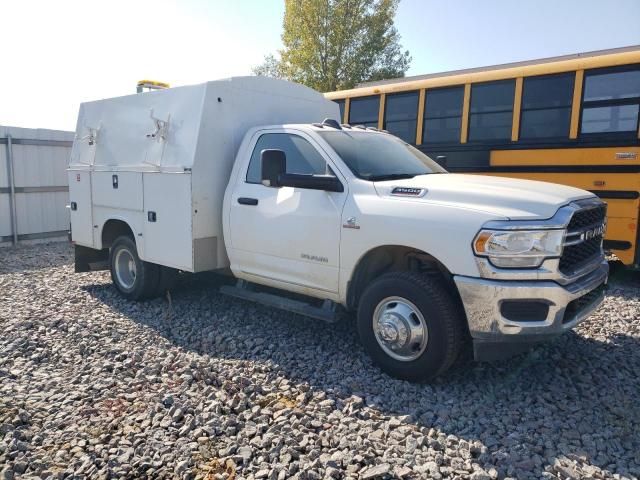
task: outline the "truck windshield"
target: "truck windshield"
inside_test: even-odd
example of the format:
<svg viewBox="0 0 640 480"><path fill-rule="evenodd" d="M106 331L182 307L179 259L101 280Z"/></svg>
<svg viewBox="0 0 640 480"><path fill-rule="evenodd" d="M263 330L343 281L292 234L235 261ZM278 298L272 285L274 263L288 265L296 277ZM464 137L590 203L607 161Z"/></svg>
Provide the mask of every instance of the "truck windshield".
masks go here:
<svg viewBox="0 0 640 480"><path fill-rule="evenodd" d="M410 178L419 175L438 173L446 173L446 170L420 151L392 135L354 130L319 131L318 134L332 147L357 177L371 181L377 181Z"/></svg>

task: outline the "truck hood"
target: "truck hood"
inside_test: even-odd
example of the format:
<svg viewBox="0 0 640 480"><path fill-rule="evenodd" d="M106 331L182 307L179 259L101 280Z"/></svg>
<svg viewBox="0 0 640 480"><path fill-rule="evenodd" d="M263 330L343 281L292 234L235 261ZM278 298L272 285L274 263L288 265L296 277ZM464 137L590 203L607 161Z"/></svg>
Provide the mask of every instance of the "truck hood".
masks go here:
<svg viewBox="0 0 640 480"><path fill-rule="evenodd" d="M514 220L523 219L546 219L552 217L560 207L578 199L593 197L594 195L587 191L562 185L536 181L480 175L452 174L432 174L416 176L410 179L382 181L373 183L379 196L395 200L436 203L481 211ZM407 194L395 187L425 189L417 197L413 191Z"/></svg>

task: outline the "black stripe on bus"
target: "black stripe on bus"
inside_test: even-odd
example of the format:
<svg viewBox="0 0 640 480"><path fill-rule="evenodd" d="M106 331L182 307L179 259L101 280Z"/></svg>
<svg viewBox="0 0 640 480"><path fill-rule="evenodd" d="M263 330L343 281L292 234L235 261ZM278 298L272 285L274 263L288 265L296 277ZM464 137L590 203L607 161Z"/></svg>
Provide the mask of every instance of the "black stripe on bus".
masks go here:
<svg viewBox="0 0 640 480"><path fill-rule="evenodd" d="M551 165L546 166L476 166L478 167L446 166L447 170L454 172L476 172L481 173L490 172L513 173L640 173L640 165Z"/></svg>
<svg viewBox="0 0 640 480"><path fill-rule="evenodd" d="M516 142L468 142L462 145L458 142L448 143L432 143L425 141L420 145L413 145L423 151L438 151L442 150L449 151L482 150L517 150L562 149L605 148L617 148L621 149L637 147L640 146L640 138L637 137L637 133L632 133L621 137L620 135L604 135L586 139L570 139L550 140L546 139L537 141L535 140L520 140Z"/></svg>
<svg viewBox="0 0 640 480"><path fill-rule="evenodd" d="M632 247L631 243L627 241L615 240L603 240L603 248L606 250L628 250Z"/></svg>
<svg viewBox="0 0 640 480"><path fill-rule="evenodd" d="M590 191L600 198L609 199L636 199L640 197L640 192L636 191L627 191L605 190L592 190Z"/></svg>

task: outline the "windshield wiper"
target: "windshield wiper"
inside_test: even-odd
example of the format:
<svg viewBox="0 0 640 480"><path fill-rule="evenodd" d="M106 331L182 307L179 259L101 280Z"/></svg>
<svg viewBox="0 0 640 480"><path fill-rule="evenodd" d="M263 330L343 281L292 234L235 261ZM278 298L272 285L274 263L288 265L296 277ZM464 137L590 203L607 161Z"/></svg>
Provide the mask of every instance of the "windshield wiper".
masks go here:
<svg viewBox="0 0 640 480"><path fill-rule="evenodd" d="M364 178L369 181L379 181L390 180L407 179L412 178L416 176L427 174L426 173L398 173L375 175L370 175Z"/></svg>

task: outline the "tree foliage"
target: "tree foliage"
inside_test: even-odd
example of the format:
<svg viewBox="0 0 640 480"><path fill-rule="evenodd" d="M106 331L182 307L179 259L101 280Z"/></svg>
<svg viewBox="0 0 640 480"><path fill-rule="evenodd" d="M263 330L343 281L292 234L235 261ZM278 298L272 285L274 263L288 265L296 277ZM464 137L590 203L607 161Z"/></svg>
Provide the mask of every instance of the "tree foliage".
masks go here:
<svg viewBox="0 0 640 480"><path fill-rule="evenodd" d="M284 78L298 82L320 91L328 91L350 88L364 81L403 77L412 59L408 51L403 51L400 42L400 37L393 23L399 0L285 0L285 9L282 39L284 48L279 51L280 59L272 55L267 56L264 63L253 70L255 74Z"/></svg>
<svg viewBox="0 0 640 480"><path fill-rule="evenodd" d="M280 60L276 58L273 54L268 54L265 58L262 64L252 69L254 74L260 76L264 76L278 78L283 78L283 74L280 68L281 64Z"/></svg>

